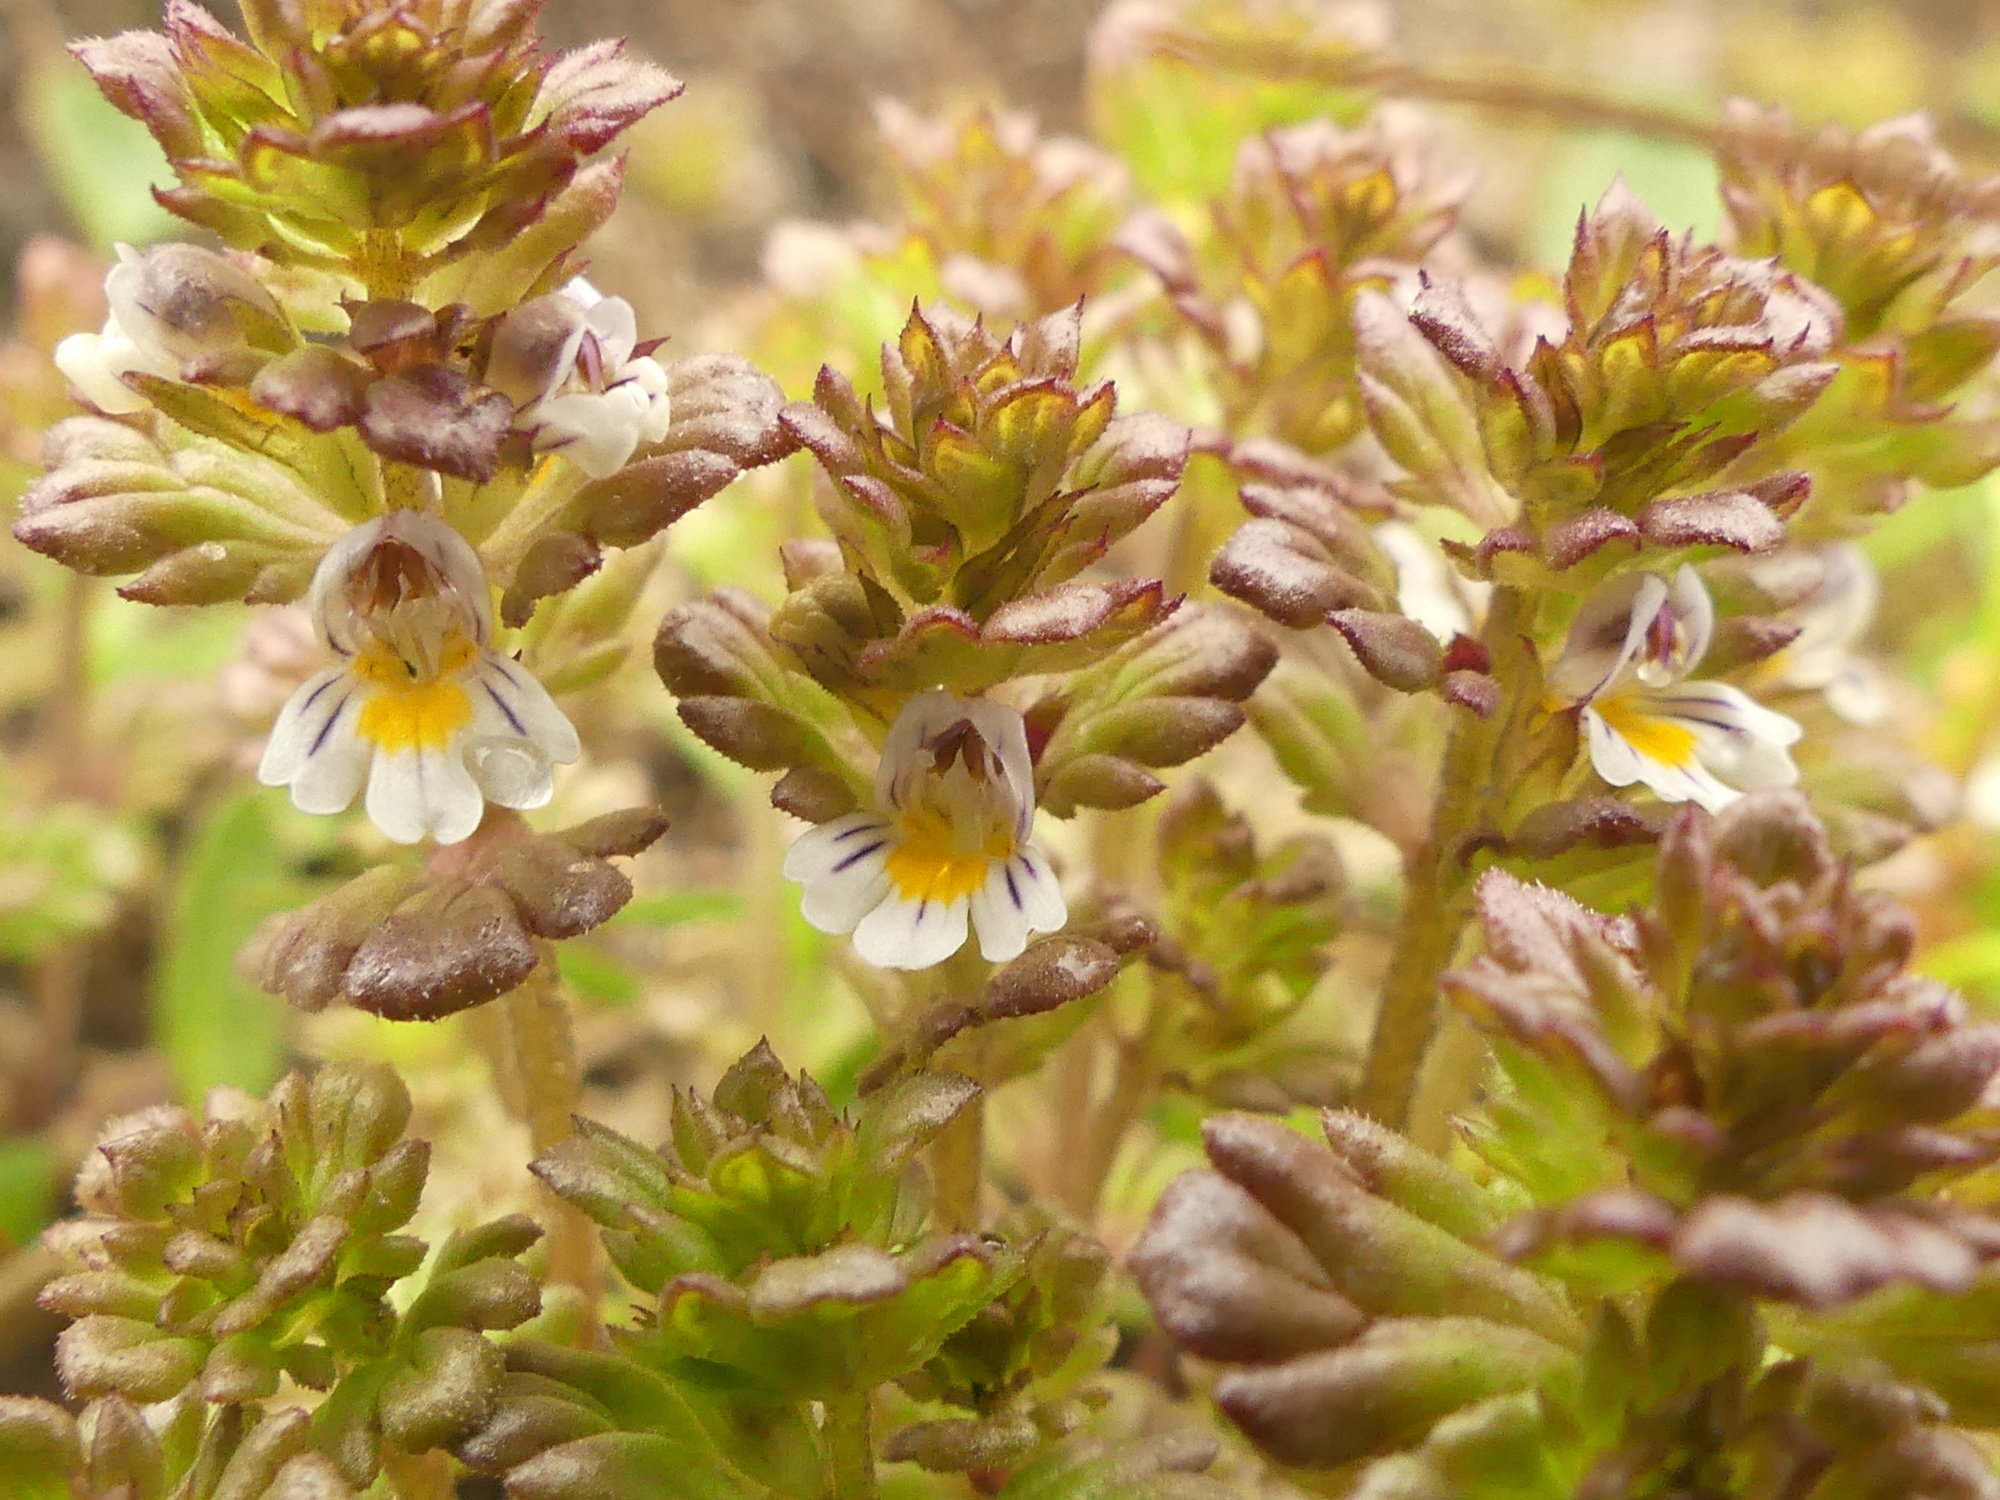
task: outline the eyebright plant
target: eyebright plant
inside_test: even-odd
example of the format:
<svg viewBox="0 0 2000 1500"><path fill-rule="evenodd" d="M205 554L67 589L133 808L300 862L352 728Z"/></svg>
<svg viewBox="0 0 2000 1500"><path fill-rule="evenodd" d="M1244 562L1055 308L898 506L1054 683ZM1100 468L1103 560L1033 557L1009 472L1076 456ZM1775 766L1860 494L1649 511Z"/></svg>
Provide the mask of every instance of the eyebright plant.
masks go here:
<svg viewBox="0 0 2000 1500"><path fill-rule="evenodd" d="M1367 1500L1993 1500L2000 1495L2000 1137L1986 846L1953 803L1990 745L1992 642L1952 655L1876 570L1928 554L1940 602L1995 617L1950 496L2000 467L1991 298L2000 197L1913 120L1815 134L1748 103L1693 119L1539 82L1434 72L1291 6L1112 5L1093 35L1084 140L1002 107L877 110L889 203L875 221L774 235L765 287L717 302L718 353L681 353L582 251L611 221L643 121L682 86L617 41L551 52L531 0L244 0L241 34L189 0L170 0L159 29L75 44L75 60L163 150L184 238L24 261L22 337L0 353L20 543L66 570L47 754L0 755L7 860L37 875L0 925L46 1016L75 1018L89 956L187 836L174 801L225 797L252 833L207 851L209 879L254 862L253 933L169 944L178 984L225 945L300 1065L264 1093L180 1079L195 1108L93 1092L71 1215L40 1236L64 1402L0 1397L0 1493L35 1500L439 1500L477 1483L519 1500L1187 1500L1324 1495ZM1720 240L1677 232L1622 181L1582 206L1564 264L1532 265L1502 229L1461 230L1473 178L1438 101L1664 132L1715 161ZM227 693L158 710L194 749L142 777L153 722L86 695L89 632L147 605L245 622ZM16 1052L12 1002L0 1014L0 1124L77 1135Z"/></svg>

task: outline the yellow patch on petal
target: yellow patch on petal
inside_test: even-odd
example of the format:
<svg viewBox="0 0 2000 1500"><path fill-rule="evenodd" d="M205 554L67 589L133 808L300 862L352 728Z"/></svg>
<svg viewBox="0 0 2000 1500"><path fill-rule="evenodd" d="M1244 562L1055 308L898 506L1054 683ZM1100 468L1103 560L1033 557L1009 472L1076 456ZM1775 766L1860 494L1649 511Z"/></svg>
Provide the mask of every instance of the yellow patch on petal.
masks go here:
<svg viewBox="0 0 2000 1500"><path fill-rule="evenodd" d="M358 736L383 751L392 754L415 750L444 750L455 734L470 724L473 717L472 702L463 687L453 678L440 677L425 683L385 687L369 696L360 713L357 728Z"/></svg>
<svg viewBox="0 0 2000 1500"><path fill-rule="evenodd" d="M960 853L952 828L941 816L923 809L906 813L901 821L902 841L886 858L885 869L901 900L947 903L969 897L983 886L994 861L1011 858L1015 851L1013 841L1003 832L995 832L982 847L969 853Z"/></svg>
<svg viewBox="0 0 2000 1500"><path fill-rule="evenodd" d="M1591 704L1610 730L1642 757L1680 769L1691 765L1695 758L1696 736L1693 730L1676 721L1647 714L1628 698L1613 693Z"/></svg>

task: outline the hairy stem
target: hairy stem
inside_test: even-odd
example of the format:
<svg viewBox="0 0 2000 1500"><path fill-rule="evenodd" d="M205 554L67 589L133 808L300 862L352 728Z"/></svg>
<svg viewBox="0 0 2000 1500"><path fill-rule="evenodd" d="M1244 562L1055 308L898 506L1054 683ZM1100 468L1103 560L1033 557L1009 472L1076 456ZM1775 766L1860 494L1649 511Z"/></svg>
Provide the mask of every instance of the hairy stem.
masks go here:
<svg viewBox="0 0 2000 1500"><path fill-rule="evenodd" d="M1500 762L1529 704L1523 692L1525 601L1519 589L1497 588L1482 635L1502 687L1502 703L1485 719L1463 710L1454 712L1429 833L1409 860L1402 912L1356 1105L1385 1124L1405 1128L1423 1061L1435 1031L1439 980L1451 963L1472 910L1473 884L1462 856L1465 840L1491 815L1509 779Z"/></svg>
<svg viewBox="0 0 2000 1500"><path fill-rule="evenodd" d="M436 477L426 470L402 462L384 462L383 467L384 496L388 510L436 511L439 492Z"/></svg>
<svg viewBox="0 0 2000 1500"><path fill-rule="evenodd" d="M376 230L368 233L362 248L358 271L371 300L397 300L410 298L417 279L417 263L404 249L399 232L392 230Z"/></svg>
<svg viewBox="0 0 2000 1500"><path fill-rule="evenodd" d="M1154 1041L1162 1022L1161 985L1173 982L1144 969L1121 979L1121 983L1138 982L1148 986L1145 1015L1136 1033L1122 1034L1105 1009L1080 1031L1059 1059L1066 1067L1056 1078L1063 1091L1056 1100L1054 1177L1057 1196L1076 1218L1087 1226L1095 1221L1102 1195L1126 1135L1151 1105L1160 1088L1161 1066ZM1098 1049L1108 1049L1112 1068L1111 1086L1105 1099L1095 1099Z"/></svg>
<svg viewBox="0 0 2000 1500"><path fill-rule="evenodd" d="M931 1150L935 1215L942 1228L975 1232L979 1227L985 1163L985 1094L981 1093L941 1132ZM991 976L992 966L979 956L976 941L969 941L936 971L934 995L938 1002L968 1007L978 1004ZM976 1028L960 1038L964 1053L953 1065L983 1086L981 1038Z"/></svg>
<svg viewBox="0 0 2000 1500"><path fill-rule="evenodd" d="M843 1394L825 1404L825 1433L831 1481L830 1500L875 1500L878 1494L873 1446L871 1392L863 1391Z"/></svg>
<svg viewBox="0 0 2000 1500"><path fill-rule="evenodd" d="M582 1081L568 1008L560 988L554 945L543 944L540 963L523 984L501 998L514 1064L534 1150L539 1156L571 1134ZM589 1221L573 1206L551 1196L553 1220L549 1242L550 1280L575 1287L594 1300L597 1280L597 1245Z"/></svg>
<svg viewBox="0 0 2000 1500"><path fill-rule="evenodd" d="M932 1148L932 1170L935 1183L934 1215L942 1228L955 1231L977 1231L980 1220L980 1206L984 1177L985 1127L985 1098L983 1093L973 1098L940 1134Z"/></svg>

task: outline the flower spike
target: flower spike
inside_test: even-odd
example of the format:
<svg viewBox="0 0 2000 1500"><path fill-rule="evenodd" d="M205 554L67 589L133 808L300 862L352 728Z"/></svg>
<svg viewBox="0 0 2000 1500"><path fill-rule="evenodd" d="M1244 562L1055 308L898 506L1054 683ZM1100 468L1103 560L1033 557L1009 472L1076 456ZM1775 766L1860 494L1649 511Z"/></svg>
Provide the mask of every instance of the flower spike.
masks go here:
<svg viewBox="0 0 2000 1500"><path fill-rule="evenodd" d="M293 804L303 811L329 814L346 810L365 783L368 815L392 841L415 844L428 834L445 844L462 841L478 827L486 802L521 810L546 805L553 792L553 765L577 760L581 749L575 730L547 693L525 670L493 649L490 588L472 547L443 522L418 512L400 510L355 528L330 549L315 574L308 601L320 639L342 660L303 683L280 713L257 773L264 784L290 786Z"/></svg>
<svg viewBox="0 0 2000 1500"><path fill-rule="evenodd" d="M805 886L801 912L821 932L853 935L860 957L880 967L917 970L942 962L965 944L969 921L986 960L1001 963L1022 954L1032 933L1058 931L1067 920L1067 906L1047 859L1029 843L1035 809L1032 771L1023 718L1005 705L934 690L909 701L888 733L875 780L876 811L850 813L813 828L792 845L783 874Z"/></svg>

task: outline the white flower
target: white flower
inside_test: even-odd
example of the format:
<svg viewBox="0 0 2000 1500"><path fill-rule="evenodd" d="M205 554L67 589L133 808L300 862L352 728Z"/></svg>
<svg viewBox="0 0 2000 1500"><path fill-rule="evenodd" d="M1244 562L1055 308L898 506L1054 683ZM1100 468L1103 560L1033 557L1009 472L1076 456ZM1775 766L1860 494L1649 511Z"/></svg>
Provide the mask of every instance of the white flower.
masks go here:
<svg viewBox="0 0 2000 1500"><path fill-rule="evenodd" d="M1397 608L1441 641L1448 642L1456 635L1470 632L1474 624L1472 609L1483 603L1490 586L1465 580L1449 565L1441 549L1406 522L1390 521L1376 525L1372 533L1376 544L1397 570Z"/></svg>
<svg viewBox="0 0 2000 1500"><path fill-rule="evenodd" d="M802 913L815 928L834 935L852 933L859 956L878 967L915 970L941 963L965 944L970 920L984 958L997 963L1019 956L1032 933L1057 931L1067 920L1067 907L1048 860L1028 842L1035 812L1031 760L1021 714L1003 705L934 689L906 705L886 738L876 777L876 811L851 813L808 830L789 849L782 873L803 885Z"/></svg>
<svg viewBox="0 0 2000 1500"><path fill-rule="evenodd" d="M99 334L74 334L60 341L54 352L55 365L99 410L116 416L144 411L149 403L121 378L133 372L180 381L186 358L245 343L245 335L230 305L237 304L276 322L280 315L268 292L253 277L225 257L197 246L178 244L156 246L143 253L123 243L116 246L118 261L104 281L110 310Z"/></svg>
<svg viewBox="0 0 2000 1500"><path fill-rule="evenodd" d="M1713 604L1694 569L1683 565L1671 584L1655 574L1627 575L1608 583L1581 608L1561 655L1547 676L1556 703L1579 707L1592 765L1602 780L1617 788L1642 783L1668 802L1693 801L1713 813L1746 791L1793 784L1798 777L1788 749L1802 734L1796 722L1761 706L1739 689L1723 683L1686 681L1707 650L1714 624Z"/></svg>
<svg viewBox="0 0 2000 1500"><path fill-rule="evenodd" d="M106 292L111 308L99 334L74 334L60 341L53 354L58 369L99 409L115 416L146 410L147 401L121 380L126 373L138 372L175 380L180 378L181 360L162 339L160 323L137 307L137 287L142 259L128 244L116 246L119 262L106 277Z"/></svg>
<svg viewBox="0 0 2000 1500"><path fill-rule="evenodd" d="M342 660L307 680L285 703L257 771L263 784L290 786L292 804L306 812L328 814L345 810L366 783L366 812L385 835L399 843L415 843L428 834L444 845L466 839L480 823L485 802L521 810L546 804L553 792L553 765L576 760L581 750L575 730L547 693L522 667L491 649L492 615L488 583L474 550L445 522L405 509L357 526L332 547L315 572L308 600L318 636Z"/></svg>
<svg viewBox="0 0 2000 1500"><path fill-rule="evenodd" d="M1887 694L1877 669L1856 650L1871 626L1880 601L1880 579L1864 554L1849 544L1834 544L1818 550L1819 578L1814 588L1795 604L1781 612L1779 618L1798 627L1799 635L1762 665L1762 676L1773 688L1823 693L1830 710L1848 722L1865 726L1881 722L1888 712Z"/></svg>
<svg viewBox="0 0 2000 1500"><path fill-rule="evenodd" d="M635 355L638 327L632 306L622 298L604 297L580 277L563 287L561 294L585 308L584 316L563 347L548 385L517 414L515 426L528 434L536 452L554 451L596 480L621 470L640 445L665 439L672 417L665 369L652 357Z"/></svg>

